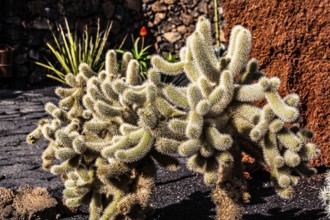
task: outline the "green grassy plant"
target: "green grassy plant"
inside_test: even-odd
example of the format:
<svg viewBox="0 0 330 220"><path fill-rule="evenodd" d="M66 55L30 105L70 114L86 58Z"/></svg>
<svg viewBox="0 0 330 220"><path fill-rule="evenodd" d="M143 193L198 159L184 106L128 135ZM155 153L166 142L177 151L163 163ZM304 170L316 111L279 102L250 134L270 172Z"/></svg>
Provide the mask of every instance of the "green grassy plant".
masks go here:
<svg viewBox="0 0 330 220"><path fill-rule="evenodd" d="M95 35L91 34L88 29L84 30L82 37L79 37L77 31L74 33L71 32L67 19L65 19L65 31L60 24L59 26L60 40L58 40L57 33L53 32L52 31L52 35L54 43L49 42L46 44L49 49L54 57L58 64L59 65L54 64L46 58L46 62L36 62L36 64L50 70L54 74L47 74L47 77L51 78L60 82L66 85L65 77L67 73L71 73L75 75L78 73L78 68L79 64L83 62L88 64L93 70L98 72L104 68L104 62L100 59L104 52L111 28L111 25L108 25L104 32L100 30L100 23L98 19L97 28Z"/></svg>

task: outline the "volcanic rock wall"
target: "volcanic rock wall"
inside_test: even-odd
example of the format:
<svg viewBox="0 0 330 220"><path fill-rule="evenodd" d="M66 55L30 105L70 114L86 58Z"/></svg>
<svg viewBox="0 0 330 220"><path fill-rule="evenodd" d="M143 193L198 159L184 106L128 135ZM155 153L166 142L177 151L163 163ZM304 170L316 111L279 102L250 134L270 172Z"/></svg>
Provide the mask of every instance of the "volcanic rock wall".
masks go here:
<svg viewBox="0 0 330 220"><path fill-rule="evenodd" d="M236 24L240 24L252 31L252 50L251 57L257 58L263 72L270 76L278 76L282 81L280 89L282 95L290 93L297 93L301 98L299 107L303 119L300 124L312 130L315 135L314 140L320 147L322 151L321 157L313 162L314 165L330 165L330 152L329 148L330 134L330 32L329 24L330 18L330 2L327 0L312 0L308 1L302 0L279 1L273 0L259 1L261 0L222 0L227 26L225 27L227 40L231 29Z"/></svg>

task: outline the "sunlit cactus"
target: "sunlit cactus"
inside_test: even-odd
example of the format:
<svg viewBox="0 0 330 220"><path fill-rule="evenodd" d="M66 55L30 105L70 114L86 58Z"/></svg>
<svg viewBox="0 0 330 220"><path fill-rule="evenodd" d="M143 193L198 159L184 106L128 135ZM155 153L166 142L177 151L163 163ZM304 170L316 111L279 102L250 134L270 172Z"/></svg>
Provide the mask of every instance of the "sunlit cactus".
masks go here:
<svg viewBox="0 0 330 220"><path fill-rule="evenodd" d="M271 180L279 196L286 199L292 198L294 192L293 188L297 183L296 173L306 176L314 174L316 170L307 166L307 161L318 156L319 152L316 145L307 142L312 138L312 132L291 125L298 122L299 116L297 105L299 98L295 93L282 98L277 91L280 85L280 79L276 77L269 78L259 71L257 59L249 59L252 38L249 31L241 26L235 26L231 33L228 49L223 57L217 57L212 48L210 22L201 16L198 21L195 32L188 38L186 46L181 49L179 63L168 63L158 56L154 56L151 61L155 69L162 74L173 75L185 72L190 82L187 87L177 87L170 85L164 86L163 93L170 103L179 110L187 113L169 121L169 128L177 133L186 136L178 148L178 153L182 156L189 157L187 165L193 171L204 174L205 184L217 184L213 193L213 199L218 208L217 219L238 219L242 214L241 202L248 201L249 196L247 192L242 171L241 156L242 152L248 153L270 169ZM264 100L266 104L257 106L255 102Z"/></svg>
<svg viewBox="0 0 330 220"><path fill-rule="evenodd" d="M41 119L36 129L29 134L26 141L33 143L44 136L50 143L42 155L44 168L61 175L65 185L64 196L67 206L77 206L88 203L90 207L90 219L142 219L150 211L149 202L155 183L156 163L170 170L177 169L178 163L177 156L187 157L187 167L195 172L203 174L205 184L215 186L212 196L217 208L217 219L239 219L243 212L242 203L249 201L250 196L247 191L241 159L242 152L247 153L269 168L272 182L279 196L286 199L291 198L298 180L296 174L309 176L315 173L315 169L308 167L308 161L318 156L319 151L316 145L309 142L313 135L307 130L292 125L299 120L298 104L299 98L295 93L282 98L277 92L281 81L276 77L269 78L259 71L257 59L249 59L252 38L249 31L238 25L232 30L228 51L219 57L212 45L210 22L200 16L195 30L187 40L186 46L180 50L180 61L171 64L156 54L151 60L152 67L148 72L148 79L142 83L139 77L139 65L130 53L124 53L121 65L118 65L115 51L109 51L106 56L105 69L99 73L94 72L85 64L80 64L78 75L67 74L66 81L70 88L56 88L56 94L60 97L59 106L48 102L44 108L54 119ZM190 83L186 86L178 86L161 82L161 74L174 76L185 73ZM256 101L264 101L265 105L255 105Z"/></svg>
<svg viewBox="0 0 330 220"><path fill-rule="evenodd" d="M159 102L159 107L167 102L164 96L159 96L161 89L155 86L155 82L149 81L139 84L139 72L138 64L129 53L124 54L121 70L117 69L117 59L114 51L109 51L106 56L105 70L99 73L95 73L85 64L81 64L77 76L68 73L66 80L71 88L56 88L56 94L60 97L59 106L52 103L47 103L44 108L54 119L41 119L36 129L27 136L27 141L32 144L43 136L50 141L49 145L42 155L44 168L49 170L54 174L61 174L65 187L63 193L65 204L71 207L75 207L85 204L90 204L90 219L107 219L126 218L131 219L144 218L146 213L150 212L149 200L154 186L156 170L155 162L164 167L172 170L177 168L179 162L174 157L162 154L156 147L156 139L172 138L181 140L183 138L168 129L166 125L166 120L169 115L179 115L185 114L172 107L173 112L165 106L161 109L166 118L161 116L154 104ZM178 152L176 147L173 152Z"/></svg>

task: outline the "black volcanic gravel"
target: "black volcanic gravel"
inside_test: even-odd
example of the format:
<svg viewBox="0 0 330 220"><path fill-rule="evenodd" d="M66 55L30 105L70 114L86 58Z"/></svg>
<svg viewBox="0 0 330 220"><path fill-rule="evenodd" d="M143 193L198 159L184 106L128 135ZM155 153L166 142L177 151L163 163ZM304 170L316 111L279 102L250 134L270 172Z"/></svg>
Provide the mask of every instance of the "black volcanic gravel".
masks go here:
<svg viewBox="0 0 330 220"><path fill-rule="evenodd" d="M49 101L57 103L58 99L53 94L54 87L24 92L4 90L0 91L0 143L1 147L0 160L0 187L5 187L16 189L21 185L25 184L47 188L53 196L60 201L62 195L63 186L59 178L41 169L41 154L47 143L43 140L32 146L26 144L25 137L34 128L37 120L48 115L44 112L43 105ZM150 203L155 207L154 213L146 220L200 220L215 219L215 208L210 196L211 188L204 185L202 176L192 173L183 164L178 171L170 172L160 168L157 177L156 189ZM268 181L268 176L266 172L260 171L252 174L252 179L247 181L252 198L250 203L245 205L245 213L242 219L249 220L259 219L274 220L302 220L327 219L324 215L318 195L319 191L324 183L324 177L320 175L309 179L301 179L296 188L296 195L294 199L289 201L281 199L278 197ZM88 213L86 207L82 207L74 216L62 216L62 220L81 220L88 219Z"/></svg>

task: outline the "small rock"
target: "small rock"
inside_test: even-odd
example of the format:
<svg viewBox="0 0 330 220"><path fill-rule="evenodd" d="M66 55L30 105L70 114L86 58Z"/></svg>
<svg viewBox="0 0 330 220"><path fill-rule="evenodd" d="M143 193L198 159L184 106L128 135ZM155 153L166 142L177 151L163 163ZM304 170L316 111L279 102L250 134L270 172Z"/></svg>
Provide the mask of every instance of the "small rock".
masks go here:
<svg viewBox="0 0 330 220"><path fill-rule="evenodd" d="M177 27L178 32L181 34L185 33L187 30L186 26L185 25L181 25Z"/></svg>
<svg viewBox="0 0 330 220"><path fill-rule="evenodd" d="M181 15L181 19L183 23L183 24L188 25L192 22L193 18L190 14L182 13Z"/></svg>
<svg viewBox="0 0 330 220"><path fill-rule="evenodd" d="M164 38L171 43L174 43L180 39L181 39L181 35L177 32L168 32L164 34Z"/></svg>
<svg viewBox="0 0 330 220"><path fill-rule="evenodd" d="M176 15L172 15L174 14L167 16L169 17L168 21L173 24L177 26L182 24L182 22L178 16Z"/></svg>
<svg viewBox="0 0 330 220"><path fill-rule="evenodd" d="M161 26L161 30L163 30L165 32L170 32L172 29L172 24L167 21L163 21L165 22L162 22Z"/></svg>
<svg viewBox="0 0 330 220"><path fill-rule="evenodd" d="M176 3L178 1L176 0L164 0L165 5L166 4L170 4L168 5Z"/></svg>
<svg viewBox="0 0 330 220"><path fill-rule="evenodd" d="M207 5L209 5L205 2L200 2L198 6L198 11L204 14L207 14L208 12Z"/></svg>
<svg viewBox="0 0 330 220"><path fill-rule="evenodd" d="M152 11L157 12L164 11L168 8L160 1L156 1L156 2L152 4Z"/></svg>
<svg viewBox="0 0 330 220"><path fill-rule="evenodd" d="M154 24L155 25L159 24L166 16L166 14L164 13L156 13L155 17Z"/></svg>

